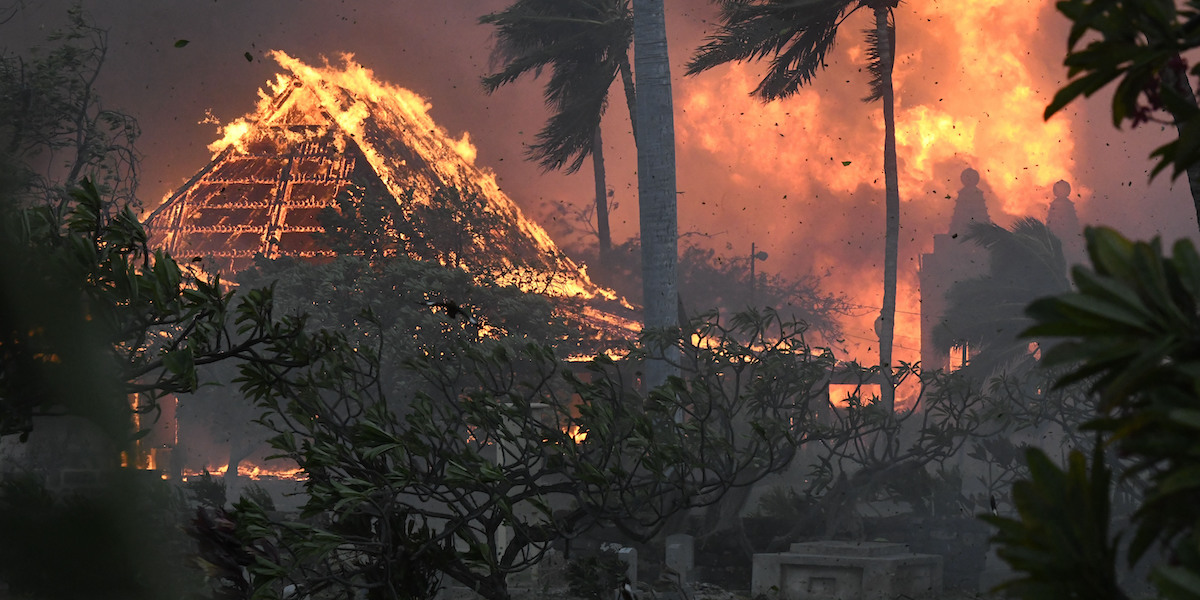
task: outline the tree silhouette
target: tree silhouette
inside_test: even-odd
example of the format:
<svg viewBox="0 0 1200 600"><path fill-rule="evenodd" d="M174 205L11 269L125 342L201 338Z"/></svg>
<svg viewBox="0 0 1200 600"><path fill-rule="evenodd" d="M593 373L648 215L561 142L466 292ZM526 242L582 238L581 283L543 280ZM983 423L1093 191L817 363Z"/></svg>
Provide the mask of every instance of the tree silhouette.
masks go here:
<svg viewBox="0 0 1200 600"><path fill-rule="evenodd" d="M140 207L136 194L140 156L133 145L140 132L136 119L128 114L105 106L95 88L108 52L107 32L91 23L90 17L78 6L68 10L69 26L48 36L49 48L32 50L28 56L0 53L0 188L16 190L23 202L50 204L63 216L70 211L71 195L68 191L89 179L103 196L105 212L116 214L124 204ZM21 2L9 7L14 15L23 7Z"/></svg>
<svg viewBox="0 0 1200 600"><path fill-rule="evenodd" d="M1184 54L1200 46L1200 0L1178 3L1171 0L1063 0L1056 5L1072 22L1064 64L1069 68L1070 81L1059 90L1043 114L1047 120L1080 96L1088 97L1119 79L1112 101L1113 124L1118 127L1128 120L1134 127L1149 122L1158 122L1175 127L1177 138L1157 148L1150 156L1156 160L1152 176L1170 166L1174 177L1186 173L1197 216L1200 218L1200 120L1200 108L1189 78L1200 74L1200 65L1189 69ZM1160 119L1161 111L1167 113L1169 119Z"/></svg>
<svg viewBox="0 0 1200 600"><path fill-rule="evenodd" d="M483 78L484 87L490 93L530 72L536 77L547 67L553 71L545 87L545 99L553 114L529 150L529 156L547 170L565 169L568 174L577 171L588 156L592 156L596 190L597 233L600 259L603 264L611 248L601 129L600 124L608 102L608 92L619 72L622 78L632 121L636 129L634 90L628 52L632 39L632 14L627 0L584 0L569 2L558 0L518 0L507 9L481 17L481 23L496 26L495 56L503 65L500 71Z"/></svg>
<svg viewBox="0 0 1200 600"><path fill-rule="evenodd" d="M991 223L975 223L970 230L967 238L989 251L991 268L986 276L955 283L947 293L947 310L941 325L934 332L933 339L939 351L948 352L952 346L965 343L972 350L967 369L982 377L989 377L998 370L1021 362L1032 363L1029 341L1017 336L1034 322L1025 315L1025 307L1036 299L1070 291L1066 262L1060 241L1042 222L1031 217L1018 220L1009 230Z"/></svg>
<svg viewBox="0 0 1200 600"><path fill-rule="evenodd" d="M721 0L720 27L697 52L688 65L687 75L694 75L729 62L756 61L771 56L770 68L752 94L764 101L786 98L811 82L817 71L825 66L825 57L834 45L839 28L848 16L860 9L872 10L875 20L874 27L865 31L871 74L870 93L863 101L883 100L885 126L884 157L886 226L882 308L878 329L880 341L880 363L890 380L896 296L899 226L899 200L892 73L895 50L895 32L893 12L899 0ZM894 403L894 388L884 385L884 400L891 407Z"/></svg>

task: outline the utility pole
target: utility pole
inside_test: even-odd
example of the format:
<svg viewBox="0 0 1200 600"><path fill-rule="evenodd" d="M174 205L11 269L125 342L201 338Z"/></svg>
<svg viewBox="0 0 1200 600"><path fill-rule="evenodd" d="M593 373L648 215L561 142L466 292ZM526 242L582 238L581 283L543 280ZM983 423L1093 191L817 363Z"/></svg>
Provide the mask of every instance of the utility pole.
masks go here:
<svg viewBox="0 0 1200 600"><path fill-rule="evenodd" d="M750 283L749 287L750 293L750 300L749 304L751 308L756 308L756 283L755 260L764 261L768 258L768 254L764 251L756 251L756 243L752 242L750 258Z"/></svg>

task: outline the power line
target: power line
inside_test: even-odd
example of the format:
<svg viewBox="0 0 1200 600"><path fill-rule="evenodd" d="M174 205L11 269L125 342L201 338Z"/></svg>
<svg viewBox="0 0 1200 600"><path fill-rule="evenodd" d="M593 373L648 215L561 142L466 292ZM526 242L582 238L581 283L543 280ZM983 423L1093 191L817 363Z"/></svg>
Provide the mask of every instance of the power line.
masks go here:
<svg viewBox="0 0 1200 600"><path fill-rule="evenodd" d="M842 333L846 337L851 337L870 342L878 342L878 340L874 338L865 337L852 334ZM908 347L893 343L893 347L916 352L920 351L919 349L915 348Z"/></svg>
<svg viewBox="0 0 1200 600"><path fill-rule="evenodd" d="M882 310L882 307L877 307L865 305L853 304L848 304L847 306L854 308L880 310ZM921 316L921 313L917 312L898 310L898 309L894 312L905 314L917 316Z"/></svg>

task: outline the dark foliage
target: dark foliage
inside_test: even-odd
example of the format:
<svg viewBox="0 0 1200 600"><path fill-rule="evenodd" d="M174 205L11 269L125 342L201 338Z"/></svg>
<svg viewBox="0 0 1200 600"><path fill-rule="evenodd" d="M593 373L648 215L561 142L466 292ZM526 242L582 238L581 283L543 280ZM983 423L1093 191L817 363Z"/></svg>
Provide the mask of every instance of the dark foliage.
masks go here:
<svg viewBox="0 0 1200 600"><path fill-rule="evenodd" d="M844 296L821 290L822 277L813 273L794 279L778 274L758 273L752 286L750 277L748 248L746 255L731 255L731 246L723 253L702 245L689 243L683 245L679 259L678 285L681 307L685 317L693 317L710 312L716 312L726 317L749 310L773 310L790 320L803 321L811 331L819 335L821 345L832 345L842 336L837 320L852 310L851 302ZM613 248L606 266L591 273L598 283L611 287L620 295L635 303L639 302L642 294L640 241L635 238Z"/></svg>
<svg viewBox="0 0 1200 600"><path fill-rule="evenodd" d="M242 387L265 411L262 422L276 432L271 445L304 468L308 495L303 522L266 523L259 532L281 550L279 558L256 562L257 590L287 577L302 581L305 589L327 589L341 581L358 590L391 589L401 584L397 564L424 565L469 586L488 598L508 598L505 576L533 565L554 540L570 539L598 526L612 526L635 539L648 540L681 511L718 502L727 490L748 486L788 465L806 428L801 425L824 401L820 383L828 374L831 357L809 353L802 327L771 315L738 317L731 328L714 321L698 321L694 335L672 341L680 350L682 377L644 397L634 390L639 353L619 364L601 356L581 370L558 362L547 347L493 341L446 341L437 354L421 355L400 365L416 379L407 389L392 394L385 385L380 360L386 342L348 344L343 335L320 331L278 347L277 360L246 363Z"/></svg>
<svg viewBox="0 0 1200 600"><path fill-rule="evenodd" d="M269 291L248 291L236 303L215 278L207 281L186 274L167 253L150 250L146 232L128 207L107 217L98 190L85 179L81 188L71 190L74 208L64 222L48 207L0 211L0 347L3 369L0 373L0 435L29 433L34 415L72 415L86 417L120 446L142 434L131 430L133 421L128 396L138 394L134 411L157 418L159 397L189 391L197 388L196 366L237 358L249 358L251 349L273 338L290 335L300 325L296 320L272 321Z"/></svg>
<svg viewBox="0 0 1200 600"><path fill-rule="evenodd" d="M898 0L721 0L720 26L717 33L710 36L687 65L687 75L694 75L730 62L757 61L769 57L772 64L752 94L766 101L788 97L809 84L818 71L826 66L825 56L834 46L839 26L852 13L863 8L874 10L877 4L890 9L897 6ZM884 57L874 28L865 32L873 77L868 101L882 99L881 79L884 75L881 61ZM890 36L892 48L887 55L894 55L894 36Z"/></svg>
<svg viewBox="0 0 1200 600"><path fill-rule="evenodd" d="M1115 448L1122 480L1145 481L1145 492L1135 513L1128 554L1132 564L1156 548L1165 553L1166 561L1153 565L1151 577L1160 593L1167 598L1200 597L1200 554L1196 550L1197 444L1195 408L1200 391L1197 363L1200 334L1200 256L1189 239L1176 242L1172 256L1164 256L1160 241L1132 242L1107 228L1088 228L1085 233L1092 267L1076 266L1072 275L1078 291L1040 300L1028 307L1035 324L1025 335L1062 339L1043 356L1046 363L1065 369L1056 385L1085 382L1098 399L1095 416L1085 426L1097 433L1089 469L1083 454L1073 454L1067 470L1061 470L1036 451L1028 453L1031 479L1014 484L1013 497L1020 512L1019 519L989 519L1001 529L995 539L1003 544L1001 553L1023 576L1009 586L1029 598L1058 597L1124 598L1126 593L1115 585L1115 539L1108 529L1111 513L1107 448Z"/></svg>
<svg viewBox="0 0 1200 600"><path fill-rule="evenodd" d="M573 596L589 600L609 600L616 590L627 567L613 552L602 552L601 553L568 561L566 567L566 576L569 591Z"/></svg>
<svg viewBox="0 0 1200 600"><path fill-rule="evenodd" d="M49 48L34 50L28 56L6 53L0 54L0 169L0 191L14 190L21 201L53 206L61 215L68 210L71 198L67 191L88 178L102 191L105 209L137 204L136 192L139 157L133 143L141 132L136 119L125 113L105 107L96 88L108 50L107 32L93 25L79 6L69 9L69 27L48 36Z"/></svg>
<svg viewBox="0 0 1200 600"><path fill-rule="evenodd" d="M131 471L115 473L95 488L76 492L50 492L34 477L13 475L0 482L0 576L16 597L34 597L44 600L76 600L83 597L101 600L157 600L182 597L199 586L198 574L188 567L189 543L177 526L185 514L178 497L166 482Z"/></svg>
<svg viewBox="0 0 1200 600"><path fill-rule="evenodd" d="M1200 75L1200 64L1189 69L1183 54L1200 46L1200 2L1193 0L1181 3L1174 0L1063 0L1057 3L1058 9L1072 21L1065 61L1070 79L1044 111L1047 119L1081 96L1089 97L1116 80L1111 110L1114 127L1128 122L1135 126L1156 119L1155 114L1165 110L1176 125L1179 135L1176 139L1156 149L1151 155L1157 161L1151 173L1156 174L1170 166L1175 177L1200 162L1200 111L1188 75Z"/></svg>

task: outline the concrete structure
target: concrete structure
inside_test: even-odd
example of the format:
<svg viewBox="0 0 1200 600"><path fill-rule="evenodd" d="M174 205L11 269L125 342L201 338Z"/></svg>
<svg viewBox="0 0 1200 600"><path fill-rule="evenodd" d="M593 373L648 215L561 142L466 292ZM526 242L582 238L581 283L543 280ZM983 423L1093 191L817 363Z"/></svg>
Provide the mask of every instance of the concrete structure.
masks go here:
<svg viewBox="0 0 1200 600"><path fill-rule="evenodd" d="M694 555L694 537L686 534L674 534L667 536L665 543L665 564L679 575L682 584L693 580L695 566Z"/></svg>
<svg viewBox="0 0 1200 600"><path fill-rule="evenodd" d="M948 232L934 235L934 248L932 253L921 255L919 271L921 298L921 364L927 370L946 368L953 370L964 365L969 356L964 346L952 360L950 355L939 351L933 341L933 331L942 324L946 306L946 293L954 283L983 275L988 269L988 253L967 239L972 225L978 223L991 223L983 193L977 186L980 181L979 172L969 168L961 173L962 189L958 192Z"/></svg>
<svg viewBox="0 0 1200 600"><path fill-rule="evenodd" d="M638 556L636 548L628 547L622 547L617 552L617 556L620 561L626 565L625 576L632 585L636 586L638 579Z"/></svg>
<svg viewBox="0 0 1200 600"><path fill-rule="evenodd" d="M1086 256L1086 245L1083 235L1083 229L1078 217L1074 202L1070 199L1071 185L1066 180L1059 180L1053 187L1054 198L1048 208L1046 220L1047 227L1058 237L1062 244L1063 252L1069 264L1083 263Z"/></svg>
<svg viewBox="0 0 1200 600"><path fill-rule="evenodd" d="M870 542L825 541L792 544L789 553L756 554L753 559L751 595L761 595L782 600L852 600L937 599L942 594L942 556L910 553L905 544Z"/></svg>

